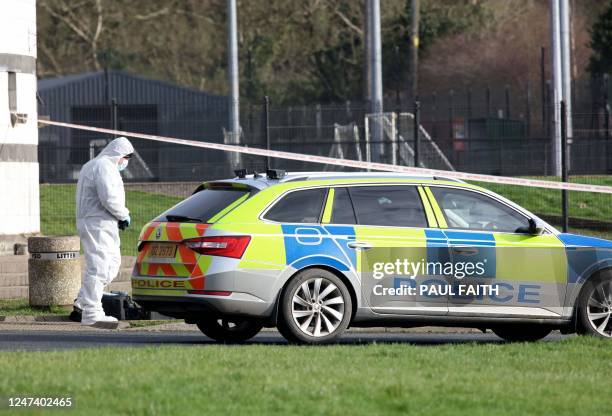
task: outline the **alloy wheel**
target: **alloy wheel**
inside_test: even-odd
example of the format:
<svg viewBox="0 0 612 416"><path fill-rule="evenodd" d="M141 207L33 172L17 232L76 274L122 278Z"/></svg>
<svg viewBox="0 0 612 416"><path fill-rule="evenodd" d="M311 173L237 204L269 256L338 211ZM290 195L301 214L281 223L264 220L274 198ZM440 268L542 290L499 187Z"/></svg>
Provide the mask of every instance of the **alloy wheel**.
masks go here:
<svg viewBox="0 0 612 416"><path fill-rule="evenodd" d="M587 310L587 315L589 322L595 331L604 337L612 338L612 280L605 280L596 285L588 299Z"/></svg>
<svg viewBox="0 0 612 416"><path fill-rule="evenodd" d="M315 337L322 337L333 333L338 327L344 318L345 310L345 302L340 290L335 284L323 277L315 277L305 281L298 287L293 296L292 301L292 315L293 319L300 329L306 334Z"/></svg>

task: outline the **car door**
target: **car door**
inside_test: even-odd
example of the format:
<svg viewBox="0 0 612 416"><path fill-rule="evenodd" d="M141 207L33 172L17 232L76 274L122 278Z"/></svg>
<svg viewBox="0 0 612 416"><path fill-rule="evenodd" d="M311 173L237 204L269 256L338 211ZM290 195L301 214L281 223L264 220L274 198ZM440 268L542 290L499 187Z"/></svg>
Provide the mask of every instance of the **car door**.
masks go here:
<svg viewBox="0 0 612 416"><path fill-rule="evenodd" d="M455 289L449 297L449 315L462 316L484 316L556 318L561 316L567 281L567 264L565 251L562 243L555 235L549 232L533 235L529 233L529 217L503 201L483 192L466 188L439 186L430 186L425 189L440 226L447 238L454 268L453 285ZM472 264L471 273L466 273L466 264Z"/></svg>
<svg viewBox="0 0 612 416"><path fill-rule="evenodd" d="M354 230L354 238L346 242L346 249L354 253L361 282L361 304L371 308L375 312L383 314L418 314L445 315L447 311L447 296L420 296L410 292L409 287L416 286L425 279L442 279L440 283L446 283L444 277L418 275L413 279L411 275L396 270L382 269L381 265L396 264L396 260L418 263L422 263L433 257L438 257L438 249L448 253L445 236L436 228L435 217L422 189L417 185L379 184L342 187L335 187L334 192L334 203L329 220L329 227L352 226Z"/></svg>

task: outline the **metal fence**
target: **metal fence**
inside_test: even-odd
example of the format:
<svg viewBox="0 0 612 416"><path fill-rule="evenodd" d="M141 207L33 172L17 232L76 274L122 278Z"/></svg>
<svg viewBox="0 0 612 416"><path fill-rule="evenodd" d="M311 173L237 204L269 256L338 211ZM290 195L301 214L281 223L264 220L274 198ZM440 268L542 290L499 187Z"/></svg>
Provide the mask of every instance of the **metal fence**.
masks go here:
<svg viewBox="0 0 612 416"><path fill-rule="evenodd" d="M414 166L416 153L421 167L510 176L551 177L551 108L527 108L521 112L507 97L498 109L490 96L478 102L471 91L465 94L465 105L458 105L459 93L453 92L451 100L441 103L440 96L423 97L416 112L414 103L403 105L388 101L385 108L397 110L377 115L370 115L366 103L347 102L342 104L287 107L259 105L242 105L240 142L247 146L346 159L371 160ZM135 139L133 143L137 154L124 174L128 191L128 202L133 201L134 227L138 228L189 193L196 182L233 176L233 169L241 167L262 172L268 166L290 171L335 170L343 169L338 167L242 155ZM44 233L74 232L74 183L83 164L96 155L112 136L56 127L45 127L40 130L39 156ZM131 106L127 103L117 103L108 107L100 106L64 112L79 117L61 121L195 140L233 143L233 138L223 129L228 123L215 112L198 111L190 104L173 103L153 106ZM587 111L579 105L574 106L573 138L570 145L569 172L572 181L612 185L612 147L608 98ZM595 235L612 236L612 202L608 195L571 192L569 196L570 227ZM486 185L556 224L562 224L561 192L519 187ZM180 193L170 191L181 188Z"/></svg>
<svg viewBox="0 0 612 416"><path fill-rule="evenodd" d="M270 107L263 104L243 104L240 117L242 129L240 143L248 146L355 159L378 160L389 163L414 164L414 116L418 111L421 165L428 167L502 175L551 175L551 132L554 109L550 107L546 87L536 94L528 89L524 93L509 90L455 90L421 97L419 110L415 111L414 104L390 99L385 104L386 114L370 115L367 103L358 102L324 105ZM188 139L232 143L233 139L227 131L227 118L218 108L181 101L151 104L112 101L111 105L88 106L80 104L58 111L43 106L39 112L64 115L59 121ZM606 174L612 172L612 147L610 143L610 108L608 94L610 88L605 77L576 87L570 150L570 170L572 174ZM126 179L136 181L191 181L195 177L210 178L226 177L239 165L262 169L269 163L264 158L238 157L217 152L194 150L185 153L182 148L143 140L134 140L140 158L138 170L135 163ZM41 182L48 183L74 181L82 164L98 151L109 137L96 133L47 127L40 131L39 159L41 164ZM274 160L275 165L293 170L312 169L317 167Z"/></svg>

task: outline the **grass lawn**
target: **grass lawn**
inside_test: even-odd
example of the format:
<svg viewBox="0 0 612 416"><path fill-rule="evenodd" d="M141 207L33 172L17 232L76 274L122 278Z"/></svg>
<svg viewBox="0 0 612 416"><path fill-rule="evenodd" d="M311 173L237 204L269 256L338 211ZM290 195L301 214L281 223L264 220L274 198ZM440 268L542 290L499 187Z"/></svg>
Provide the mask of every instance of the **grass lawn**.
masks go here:
<svg viewBox="0 0 612 416"><path fill-rule="evenodd" d="M537 214L561 215L561 191L520 186L475 182L474 183L499 194ZM569 195L569 212L571 217L595 219L612 222L612 195L599 193L571 191ZM608 176L576 176L571 178L571 182L612 186L612 175ZM533 177L533 179L552 180L559 180L553 177Z"/></svg>
<svg viewBox="0 0 612 416"><path fill-rule="evenodd" d="M14 299L4 300L0 299L0 316L10 316L23 315L28 316L57 315L68 316L72 310L72 307L66 307L56 306L36 308L37 307L31 307L27 299ZM182 320L129 320L130 327L149 327L178 322L182 322Z"/></svg>
<svg viewBox="0 0 612 416"><path fill-rule="evenodd" d="M41 315L68 315L72 309L58 306L45 307L39 308L30 306L27 299L10 299L8 300L0 300L0 316L30 315L40 316Z"/></svg>
<svg viewBox="0 0 612 416"><path fill-rule="evenodd" d="M40 188L41 208L41 232L46 235L63 235L76 234L75 217L75 194L76 186L72 184L42 184ZM131 212L132 224L128 230L121 232L122 255L136 255L136 246L138 235L144 225L166 209L181 201L181 198L136 191L126 191L127 205ZM477 184L500 194L537 214L550 215L561 215L561 191L507 185L499 185L488 183L477 183ZM570 217L593 219L612 222L612 195L596 193L570 192ZM573 182L598 184L612 186L612 176L577 176L572 178ZM578 234L587 234L612 239L612 230L605 231L575 230ZM555 180L550 177L539 177L538 179Z"/></svg>
<svg viewBox="0 0 612 416"><path fill-rule="evenodd" d="M76 235L76 217L75 210L76 184L40 184L41 222L41 232L45 235ZM139 233L145 224L170 207L181 201L181 198L136 191L126 191L126 203L130 212L132 222L130 229L120 232L122 244L121 250L123 255L136 255L136 246Z"/></svg>
<svg viewBox="0 0 612 416"><path fill-rule="evenodd" d="M469 344L429 346L402 344L379 344L303 347L280 345L225 346L221 345L96 349L49 352L4 352L0 365L0 397L19 395L71 396L76 407L66 414L185 415L189 414L308 415L392 415L415 414L438 415L580 415L609 414L612 407L612 380L605 375L612 373L612 344L604 340L574 337L558 342L544 342L528 344ZM26 410L18 410L15 415L34 414Z"/></svg>
<svg viewBox="0 0 612 416"><path fill-rule="evenodd" d="M473 183L495 192L539 215L546 215L561 216L561 191L520 186L477 182ZM612 222L612 195L608 194L587 192L579 192L571 191L569 197L569 217ZM612 186L612 175L610 176L576 176L571 178L571 182ZM612 240L612 229L598 231L587 229L574 229L569 232L585 235L589 235ZM533 179L552 180L559 180L554 177L533 177Z"/></svg>

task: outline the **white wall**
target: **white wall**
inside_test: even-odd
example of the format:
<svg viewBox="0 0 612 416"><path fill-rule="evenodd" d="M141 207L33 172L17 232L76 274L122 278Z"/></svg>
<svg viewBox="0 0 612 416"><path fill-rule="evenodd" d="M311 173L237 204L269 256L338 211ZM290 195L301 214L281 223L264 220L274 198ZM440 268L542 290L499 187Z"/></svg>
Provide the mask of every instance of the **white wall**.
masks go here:
<svg viewBox="0 0 612 416"><path fill-rule="evenodd" d="M38 146L36 87L36 73L20 72L19 68L10 68L0 62L0 235L25 234L40 232L39 183L39 173L37 160L20 161L19 152L23 149L23 154L32 154L32 146ZM0 0L0 57L10 55L36 58L36 0ZM16 72L17 100L17 112L27 114L27 123L11 126L8 97L8 71Z"/></svg>
<svg viewBox="0 0 612 416"><path fill-rule="evenodd" d="M0 53L8 53L36 57L36 0L0 0Z"/></svg>

